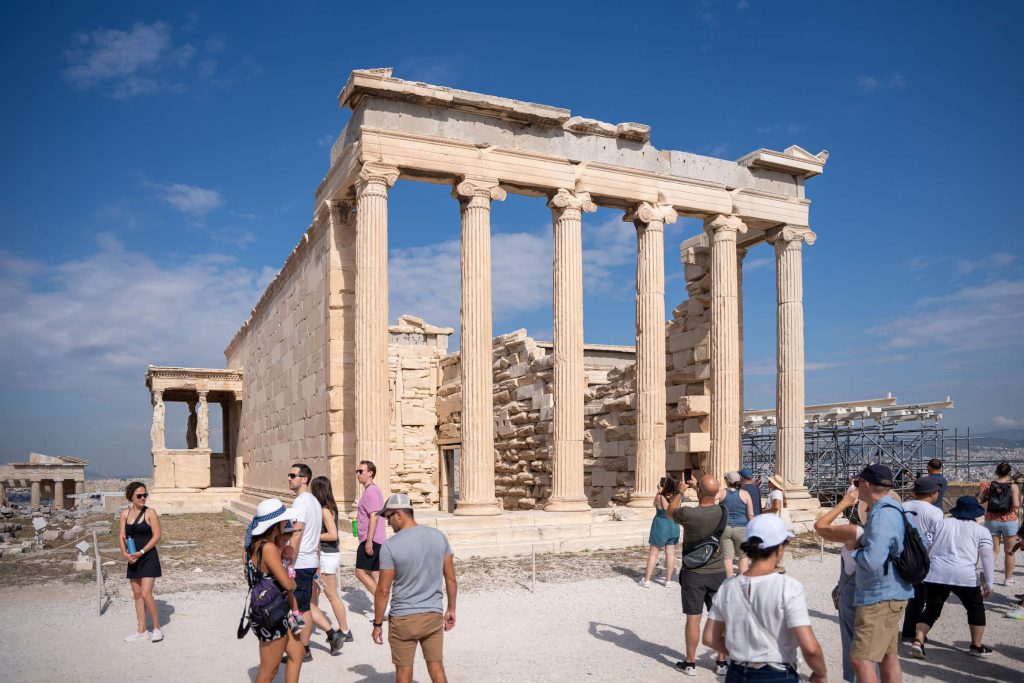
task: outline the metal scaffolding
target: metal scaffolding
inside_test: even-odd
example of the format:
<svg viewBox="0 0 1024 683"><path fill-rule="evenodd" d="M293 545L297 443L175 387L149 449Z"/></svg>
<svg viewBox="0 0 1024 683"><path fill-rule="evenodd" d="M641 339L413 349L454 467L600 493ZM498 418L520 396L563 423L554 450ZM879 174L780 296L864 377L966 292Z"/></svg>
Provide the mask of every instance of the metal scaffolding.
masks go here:
<svg viewBox="0 0 1024 683"><path fill-rule="evenodd" d="M955 429L951 432L937 425L942 416L936 409L952 407L952 400L924 404L896 405L896 399L890 395L885 398L807 407L805 419L805 484L812 495L817 496L823 505L832 506L843 494L854 477L869 463L881 463L891 467L894 477L894 490L907 497L915 479L926 472L927 462L933 458L944 460L943 473L949 481L976 481L990 476L1002 458L972 454L970 429L963 433ZM741 462L763 481L776 472L776 441L774 410L745 411ZM1016 462L1016 476L1021 476L1024 464Z"/></svg>

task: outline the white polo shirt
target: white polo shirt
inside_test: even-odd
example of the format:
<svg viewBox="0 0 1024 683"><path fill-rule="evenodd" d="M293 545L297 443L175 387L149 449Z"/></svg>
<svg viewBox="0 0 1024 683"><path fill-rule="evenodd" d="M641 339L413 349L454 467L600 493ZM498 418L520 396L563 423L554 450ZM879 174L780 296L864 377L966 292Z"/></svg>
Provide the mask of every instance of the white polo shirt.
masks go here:
<svg viewBox="0 0 1024 683"><path fill-rule="evenodd" d="M298 554L294 565L296 569L319 568L319 552L322 518L322 507L315 497L308 491L297 496L292 506L292 510L299 512L297 521L304 523Z"/></svg>

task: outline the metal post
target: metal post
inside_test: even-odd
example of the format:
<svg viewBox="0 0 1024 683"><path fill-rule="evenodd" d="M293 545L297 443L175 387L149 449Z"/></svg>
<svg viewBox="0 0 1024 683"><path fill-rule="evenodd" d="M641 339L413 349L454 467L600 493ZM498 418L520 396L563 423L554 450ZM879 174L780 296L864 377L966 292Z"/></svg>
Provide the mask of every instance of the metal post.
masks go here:
<svg viewBox="0 0 1024 683"><path fill-rule="evenodd" d="M98 614L102 615L104 593L102 569L101 560L98 548L97 532L94 529L92 533L95 558L95 572L98 595Z"/></svg>
<svg viewBox="0 0 1024 683"><path fill-rule="evenodd" d="M536 590L536 552L535 545L531 545L532 559L532 580L531 593L535 594Z"/></svg>

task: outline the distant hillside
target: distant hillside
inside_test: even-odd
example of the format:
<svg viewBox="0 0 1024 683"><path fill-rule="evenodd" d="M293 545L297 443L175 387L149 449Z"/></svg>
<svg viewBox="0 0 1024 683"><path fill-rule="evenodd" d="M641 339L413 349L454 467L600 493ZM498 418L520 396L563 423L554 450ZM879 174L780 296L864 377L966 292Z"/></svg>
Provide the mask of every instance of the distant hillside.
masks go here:
<svg viewBox="0 0 1024 683"><path fill-rule="evenodd" d="M981 433L971 433L972 447L1017 448L1024 448L1024 429L1005 429Z"/></svg>

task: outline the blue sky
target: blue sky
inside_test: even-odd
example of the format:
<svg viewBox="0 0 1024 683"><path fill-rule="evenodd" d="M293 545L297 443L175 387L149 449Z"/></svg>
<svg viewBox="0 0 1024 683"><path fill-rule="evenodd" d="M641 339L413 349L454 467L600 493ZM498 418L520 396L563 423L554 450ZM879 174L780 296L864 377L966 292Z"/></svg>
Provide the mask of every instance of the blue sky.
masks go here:
<svg viewBox="0 0 1024 683"><path fill-rule="evenodd" d="M804 250L809 403L896 394L904 402L955 398L945 424L983 431L1024 425L1024 247L1024 194L1020 190L1024 108L1024 48L1013 30L1024 16L1020 3L772 3L756 0L646 4L475 6L324 3L5 3L0 10L0 64L4 85L0 198L0 461L19 461L31 450L85 457L101 472L148 473L148 397L143 381L147 363L220 367L224 347L311 220L313 191L327 169L330 145L347 120L335 99L351 69L392 65L400 77L561 106L588 118L649 123L653 145L734 159L758 147L830 150L826 173L807 184L817 244ZM445 187L399 182L391 192L391 319L406 312L458 327L458 210ZM539 338L550 337L550 214L541 200L511 196L493 209L496 334L524 326ZM589 342L633 343L634 236L617 211L601 210L585 218L585 330ZM772 251L764 245L748 254L745 281L747 408L774 403L774 271ZM684 297L677 245L700 227L682 219L666 233L667 312ZM184 408L168 410L170 445L184 445Z"/></svg>

